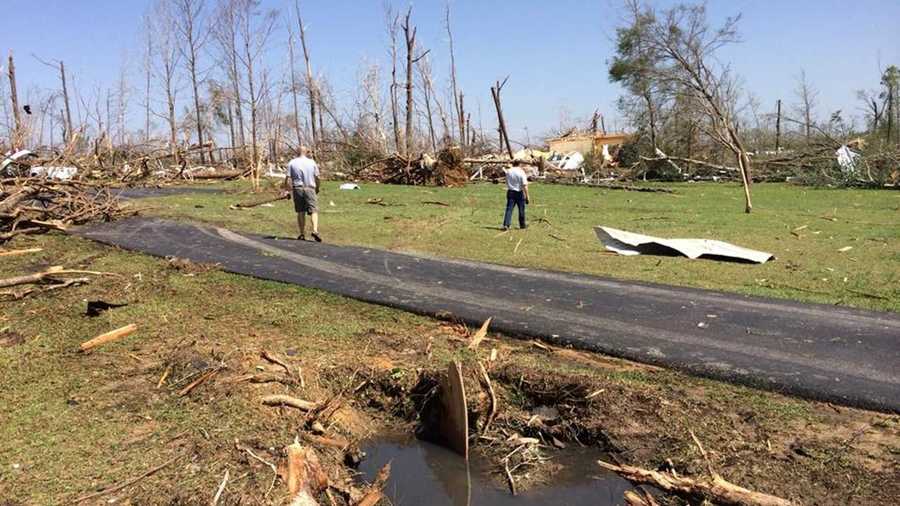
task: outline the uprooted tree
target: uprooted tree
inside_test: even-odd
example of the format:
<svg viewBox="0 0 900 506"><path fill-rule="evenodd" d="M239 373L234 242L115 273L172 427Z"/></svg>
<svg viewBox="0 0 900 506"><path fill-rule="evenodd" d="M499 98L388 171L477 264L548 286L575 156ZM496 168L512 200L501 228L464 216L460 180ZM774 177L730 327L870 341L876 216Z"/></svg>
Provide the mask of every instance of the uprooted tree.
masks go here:
<svg viewBox="0 0 900 506"><path fill-rule="evenodd" d="M660 11L637 0L627 0L629 18L626 25L617 29L617 48L609 69L611 81L624 83L627 90L645 101L649 110L648 118L656 150L654 105L663 100L674 100L698 112L704 118L697 125L701 132L732 153L736 160L741 175L745 197L745 213L752 211L750 161L747 150L738 132L737 114L740 92L736 78L728 66L719 63L715 56L722 47L740 41L736 29L740 16L728 18L719 28L712 28L707 20L705 5L680 5ZM655 154L660 159L667 158L657 150Z"/></svg>

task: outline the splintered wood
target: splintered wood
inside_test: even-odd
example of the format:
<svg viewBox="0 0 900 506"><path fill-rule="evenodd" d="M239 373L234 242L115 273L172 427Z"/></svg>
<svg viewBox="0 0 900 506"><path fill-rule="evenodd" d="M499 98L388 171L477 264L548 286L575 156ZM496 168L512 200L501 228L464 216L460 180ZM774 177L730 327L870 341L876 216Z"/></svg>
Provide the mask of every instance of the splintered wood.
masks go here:
<svg viewBox="0 0 900 506"><path fill-rule="evenodd" d="M81 343L80 348L82 352L86 352L96 347L125 337L131 334L137 330L137 324L131 324L105 333L85 342Z"/></svg>
<svg viewBox="0 0 900 506"><path fill-rule="evenodd" d="M328 476L324 471L314 450L295 442L286 448L287 459L283 477L287 485L291 500L290 505L295 506L315 506L319 504L314 497L328 487Z"/></svg>
<svg viewBox="0 0 900 506"><path fill-rule="evenodd" d="M461 364L457 361L449 363L447 375L443 382L441 392L441 399L445 415L440 421L440 431L451 449L468 459L468 414L465 388L463 382Z"/></svg>
<svg viewBox="0 0 900 506"><path fill-rule="evenodd" d="M471 338L468 345L468 349L473 350L477 348L479 344L483 341L487 334L492 318L492 317L486 320L475 334Z"/></svg>

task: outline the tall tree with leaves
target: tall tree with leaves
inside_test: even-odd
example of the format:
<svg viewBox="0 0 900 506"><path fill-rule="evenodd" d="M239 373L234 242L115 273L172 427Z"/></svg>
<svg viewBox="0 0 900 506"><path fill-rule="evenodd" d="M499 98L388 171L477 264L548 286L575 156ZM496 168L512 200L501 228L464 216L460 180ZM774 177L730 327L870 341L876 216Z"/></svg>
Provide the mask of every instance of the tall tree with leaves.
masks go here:
<svg viewBox="0 0 900 506"><path fill-rule="evenodd" d="M751 192L750 158L738 130L737 105L740 94L736 79L729 67L718 62L716 52L726 45L738 42L737 24L741 16L727 18L721 26L714 28L707 21L705 4L681 5L660 11L641 4L639 0L632 0L627 3L629 11L636 14L618 31L619 37L616 57L610 67L626 82L645 82L659 90L664 85L667 93L677 94L679 100L695 109L703 116L704 120L698 127L711 139L732 153L736 159L742 179L745 197L745 212L750 213L752 209ZM634 62L623 67L617 65L617 61Z"/></svg>
<svg viewBox="0 0 900 506"><path fill-rule="evenodd" d="M630 1L626 3L630 17L628 25L617 28L616 52L609 66L610 80L623 86L641 103L642 111L637 114L643 118L653 149L658 149L658 133L659 103L664 94L658 88L662 83L653 77L653 71L660 62L660 57L647 42L648 31L656 19L651 11L643 9L638 1Z"/></svg>

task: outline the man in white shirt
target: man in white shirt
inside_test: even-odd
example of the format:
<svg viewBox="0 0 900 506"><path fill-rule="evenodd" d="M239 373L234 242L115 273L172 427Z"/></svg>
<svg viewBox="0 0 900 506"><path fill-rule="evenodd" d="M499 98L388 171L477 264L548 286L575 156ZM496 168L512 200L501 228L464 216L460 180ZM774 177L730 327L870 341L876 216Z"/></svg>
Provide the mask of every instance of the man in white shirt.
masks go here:
<svg viewBox="0 0 900 506"><path fill-rule="evenodd" d="M506 171L507 194L507 203L503 223L503 230L508 230L511 224L513 207L518 207L518 215L519 227L523 229L527 228L526 222L525 211L526 204L530 202L529 197L527 176L522 168L520 160L513 160L511 168Z"/></svg>
<svg viewBox="0 0 900 506"><path fill-rule="evenodd" d="M288 165L287 174L285 180L285 188L291 190L294 207L297 217L297 221L300 233L297 240L305 240L305 216L310 215L312 224L312 236L317 243L322 241L318 231L318 219L317 196L320 187L319 174L319 169L315 161L308 157L308 149L304 146L300 147L300 156L291 160Z"/></svg>

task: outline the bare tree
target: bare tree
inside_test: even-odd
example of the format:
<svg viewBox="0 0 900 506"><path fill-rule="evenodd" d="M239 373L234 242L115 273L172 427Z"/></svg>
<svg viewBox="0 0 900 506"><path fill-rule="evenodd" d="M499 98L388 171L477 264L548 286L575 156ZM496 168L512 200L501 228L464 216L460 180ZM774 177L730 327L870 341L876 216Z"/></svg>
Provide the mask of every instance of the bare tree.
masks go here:
<svg viewBox="0 0 900 506"><path fill-rule="evenodd" d="M298 147L303 144L302 130L300 126L300 120L298 96L299 90L299 85L297 81L295 68L294 47L295 43L293 34L288 23L289 31L288 43L289 55L290 91L293 107L293 124L298 145Z"/></svg>
<svg viewBox="0 0 900 506"><path fill-rule="evenodd" d="M450 59L450 68L451 90L453 97L454 110L458 125L459 135L461 146L465 149L466 142L465 135L464 117L465 115L462 100L462 93L458 90L457 83L455 56L450 17L451 16L449 0L445 6L445 25L448 36L448 40Z"/></svg>
<svg viewBox="0 0 900 506"><path fill-rule="evenodd" d="M127 58L123 58L120 70L119 78L117 83L116 100L116 123L117 145L122 146L126 145L127 122L127 114L129 94L129 89L127 79Z"/></svg>
<svg viewBox="0 0 900 506"><path fill-rule="evenodd" d="M295 0L295 11L306 68L306 80L307 90L310 112L310 119L312 142L314 152L318 150L318 144L322 133L320 128L322 123L321 113L318 109L320 100L317 85L313 75L308 46L306 41L305 30L301 15L299 0ZM317 127L317 112L319 122Z"/></svg>
<svg viewBox="0 0 900 506"><path fill-rule="evenodd" d="M258 12L260 0L237 0L238 37L242 50L238 52L238 59L247 78L247 102L250 112L250 125L252 158L253 170L256 171L260 160L258 143L259 139L258 126L259 107L263 96L267 89L265 79L261 79L260 64L260 59L273 32L278 13L272 10L262 14ZM258 186L258 174L254 179Z"/></svg>
<svg viewBox="0 0 900 506"><path fill-rule="evenodd" d="M166 121L169 132L169 147L175 164L179 162L178 141L178 125L176 113L176 103L180 77L178 72L181 62L181 53L178 48L177 37L173 27L174 23L174 16L170 0L157 0L151 16L154 41L152 63L152 72L155 80L160 84L164 97L164 113L154 111L154 114Z"/></svg>
<svg viewBox="0 0 900 506"><path fill-rule="evenodd" d="M435 104L443 128L442 139L451 139L452 133L444 109L435 93L431 71L431 66L429 60L426 56L417 63L422 82L423 91L426 107L426 112L430 134L432 138L432 146L433 150L437 150L435 139L436 135L434 131L432 116L431 103Z"/></svg>
<svg viewBox="0 0 900 506"><path fill-rule="evenodd" d="M399 116L398 112L399 108L397 93L398 84L397 79L397 38L399 27L399 14L394 12L389 3L385 3L385 13L388 33L390 41L390 50L392 66L391 79L391 84L389 90L391 104L393 135L394 133L395 149L397 152L401 152L401 142Z"/></svg>
<svg viewBox="0 0 900 506"><path fill-rule="evenodd" d="M8 55L8 68L7 68L10 91L11 106L15 123L15 128L10 140L13 148L19 147L23 139L22 138L24 132L21 118L21 114L19 110L18 94L16 82L16 74L13 53L10 48Z"/></svg>
<svg viewBox="0 0 900 506"><path fill-rule="evenodd" d="M410 25L410 19L412 7L410 6L405 17L402 27L404 31L406 46L406 103L405 142L402 154L409 156L414 149L414 131L413 118L414 114L413 85L413 65L420 59L426 55L428 51L419 56L414 56L416 48L416 35L417 31L416 27Z"/></svg>
<svg viewBox="0 0 900 506"><path fill-rule="evenodd" d="M180 38L179 48L191 80L193 96L196 129L201 163L205 163L203 112L201 106L199 87L201 79L199 65L199 58L210 33L205 24L205 0L173 0L175 12L175 26Z"/></svg>
<svg viewBox="0 0 900 506"><path fill-rule="evenodd" d="M634 44L640 44L640 48L646 51L651 64L637 66L635 72L652 82L665 83L670 92L678 95L680 100L690 104L703 114L705 120L699 127L707 136L732 153L736 159L742 178L745 197L745 212L749 213L752 209L750 189L751 181L749 156L738 131L737 105L740 94L736 79L728 66L720 64L715 56L717 50L739 40L736 28L740 16L727 18L721 27L713 28L707 23L705 5L679 5L658 13L654 8L642 5L639 0L630 0L629 11L640 14L640 19L630 19L630 25L619 31L617 54L632 50Z"/></svg>
<svg viewBox="0 0 900 506"><path fill-rule="evenodd" d="M144 143L149 144L151 136L151 97L152 75L153 47L153 38L152 23L149 12L144 15L143 24L145 40L146 45L143 48L143 69L145 73L145 90L143 106L145 107Z"/></svg>
<svg viewBox="0 0 900 506"><path fill-rule="evenodd" d="M379 74L380 70L377 64L372 64L368 66L362 79L362 84L361 88L366 95L362 100L361 117L371 116L372 122L372 135L375 144L382 153L386 150L386 138L383 127L383 113L381 101L381 83Z"/></svg>
<svg viewBox="0 0 900 506"><path fill-rule="evenodd" d="M802 118L802 125L804 129L804 133L807 145L811 142L811 133L815 124L815 110L819 92L809 83L804 69L801 72L797 77L797 86L795 90L795 94L797 101L795 108L796 113Z"/></svg>
<svg viewBox="0 0 900 506"><path fill-rule="evenodd" d="M237 34L238 30L236 12L238 8L238 0L220 0L216 10L214 35L220 52L220 56L225 66L230 86L229 98L231 102L231 110L232 122L237 121L237 129L232 124L230 129L235 131L232 141L232 147L240 145L243 156L246 160L246 142L242 95L241 91L243 84L242 76L238 68L238 47Z"/></svg>

